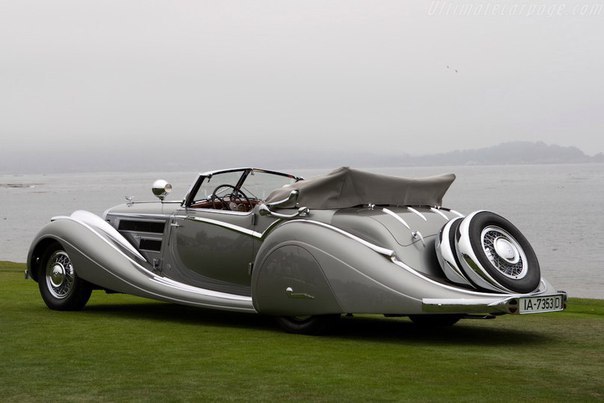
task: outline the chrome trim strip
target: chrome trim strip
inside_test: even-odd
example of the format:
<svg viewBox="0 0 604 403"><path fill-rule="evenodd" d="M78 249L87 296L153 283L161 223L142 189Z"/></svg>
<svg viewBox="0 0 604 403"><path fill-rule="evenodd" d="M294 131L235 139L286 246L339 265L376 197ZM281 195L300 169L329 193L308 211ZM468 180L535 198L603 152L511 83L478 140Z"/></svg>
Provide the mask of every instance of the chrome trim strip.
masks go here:
<svg viewBox="0 0 604 403"><path fill-rule="evenodd" d="M441 216L447 221L450 219L439 209L437 209L433 207L431 207L430 210L435 213L440 215Z"/></svg>
<svg viewBox="0 0 604 403"><path fill-rule="evenodd" d="M300 222L317 225L334 231L343 235L360 243L376 252L388 257L394 256L394 251L392 250L375 245L356 236L331 225L312 220L302 219L300 220L285 221L282 225L286 225L290 223L300 223ZM239 232L259 239L263 238L265 234L269 232L278 221L272 224L262 233L239 226L211 219L198 217L183 217L186 219L219 226Z"/></svg>
<svg viewBox="0 0 604 403"><path fill-rule="evenodd" d="M185 219L205 223L218 226L248 235L259 239L263 239L273 228L277 224L281 222L281 220L276 220L269 225L262 233L255 231L251 230L247 228L227 223L217 220L207 218L187 216L181 215L176 215L172 218ZM171 226L177 226L172 223L171 222Z"/></svg>
<svg viewBox="0 0 604 403"><path fill-rule="evenodd" d="M364 240L363 239L331 225L317 221L311 220L301 219L303 220L294 220L285 222L281 225L287 225L291 223L301 222L316 225L321 227L326 228L338 233L358 242L374 251L387 257L392 258L395 256L395 252L393 250L381 247Z"/></svg>
<svg viewBox="0 0 604 403"><path fill-rule="evenodd" d="M416 276L432 284L437 285L451 291L459 292L464 294L476 296L508 298L506 297L517 297L534 296L542 294L546 288L542 278L539 290L528 294L513 294L507 293L503 294L499 293L489 293L474 291L452 286L438 282L427 277L398 259L396 256L392 256L392 261L394 264Z"/></svg>
<svg viewBox="0 0 604 403"><path fill-rule="evenodd" d="M245 212L241 211L227 210L219 210L202 208L198 209L196 208L190 208L186 210L189 211L203 211L204 213L211 214L219 216L221 215L246 216L250 216L254 213L251 211Z"/></svg>
<svg viewBox="0 0 604 403"><path fill-rule="evenodd" d="M382 211L387 214L393 217L398 221L404 225L407 229L410 229L410 227L403 218L398 215L392 211L386 208L383 208Z"/></svg>
<svg viewBox="0 0 604 403"><path fill-rule="evenodd" d="M415 209L411 207L407 206L406 208L410 211L422 218L425 221L427 221L427 218L421 213Z"/></svg>
<svg viewBox="0 0 604 403"><path fill-rule="evenodd" d="M238 232L261 239L264 234L259 232L251 230L247 228L232 224L212 219L207 218L195 217L188 216L184 219L196 221L218 226L232 230Z"/></svg>
<svg viewBox="0 0 604 403"><path fill-rule="evenodd" d="M273 227L274 227L283 221L280 219L277 220L273 222L269 225L267 227L261 235L261 239L263 239L268 233L272 231Z"/></svg>
<svg viewBox="0 0 604 403"><path fill-rule="evenodd" d="M461 218L462 218L466 217L461 213L455 210L451 209L449 209L450 212L456 215Z"/></svg>
<svg viewBox="0 0 604 403"><path fill-rule="evenodd" d="M164 214L142 213L116 213L112 212L109 214L113 217L120 218L125 218L148 219L161 219L165 221L166 220L170 217L170 214Z"/></svg>

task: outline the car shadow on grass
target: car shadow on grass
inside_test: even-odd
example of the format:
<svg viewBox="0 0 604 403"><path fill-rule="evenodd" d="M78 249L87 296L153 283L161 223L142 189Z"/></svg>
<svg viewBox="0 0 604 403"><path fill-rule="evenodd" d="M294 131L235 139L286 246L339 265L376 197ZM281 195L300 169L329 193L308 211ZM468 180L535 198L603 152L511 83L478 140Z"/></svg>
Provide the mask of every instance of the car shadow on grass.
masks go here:
<svg viewBox="0 0 604 403"><path fill-rule="evenodd" d="M514 321L490 320L486 321L472 320L462 320L455 325L448 327L424 328L417 326L406 318L383 318L378 315L356 317L344 316L330 329L320 336L305 336L301 335L296 337L322 337L331 339L354 340L364 340L368 342L398 343L441 344L484 346L514 345L520 338L524 345L542 345L553 341L552 337L545 332L541 332L532 325L520 329ZM273 317L246 313L211 310L158 302L131 304L89 304L81 314L97 316L105 318L167 322L175 324L232 328L281 333L285 336L290 336L280 329Z"/></svg>
<svg viewBox="0 0 604 403"><path fill-rule="evenodd" d="M203 326L212 325L239 328L245 328L256 329L269 328L274 325L272 318L255 314L205 309L160 302L149 302L147 303L125 304L91 304L87 305L83 313L106 317L125 318L131 320L144 320L166 322L185 325L190 324Z"/></svg>
<svg viewBox="0 0 604 403"><path fill-rule="evenodd" d="M437 327L419 327L406 318L388 319L382 319L377 316L375 318L357 317L344 317L332 331L333 335L346 339L362 339L385 342L400 341L407 343L434 344L448 344L480 346L495 346L516 345L519 339L525 345L538 345L550 343L552 339L548 334L534 329L520 329L514 324L508 321L504 323L494 320L462 320L453 326Z"/></svg>

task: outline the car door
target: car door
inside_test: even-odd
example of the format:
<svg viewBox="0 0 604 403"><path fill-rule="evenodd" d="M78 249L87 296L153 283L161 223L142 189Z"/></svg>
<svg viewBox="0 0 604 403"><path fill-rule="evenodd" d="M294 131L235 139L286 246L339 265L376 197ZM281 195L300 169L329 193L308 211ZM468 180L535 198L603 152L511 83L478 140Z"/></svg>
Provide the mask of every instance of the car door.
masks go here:
<svg viewBox="0 0 604 403"><path fill-rule="evenodd" d="M200 208L182 208L175 213L170 222L169 250L172 274L194 285L227 292L234 292L245 294L250 285L250 270L253 259L254 246L252 233L253 219L253 213L248 213Z"/></svg>
<svg viewBox="0 0 604 403"><path fill-rule="evenodd" d="M244 295L249 295L254 256L265 231L280 219L258 215L258 209L269 189L299 180L293 176L252 169L235 169L201 175L197 183L192 187L181 208L177 210L170 220L167 251L164 249L164 261L162 266L165 274L175 279L195 286Z"/></svg>
<svg viewBox="0 0 604 403"><path fill-rule="evenodd" d="M200 176L190 195L180 208L171 217L168 236L169 242L163 266L165 273L172 278L195 286L244 295L249 294L251 261L253 261L253 238L250 234L254 217L252 212L232 211L225 206L223 197L242 182L247 170L232 170Z"/></svg>

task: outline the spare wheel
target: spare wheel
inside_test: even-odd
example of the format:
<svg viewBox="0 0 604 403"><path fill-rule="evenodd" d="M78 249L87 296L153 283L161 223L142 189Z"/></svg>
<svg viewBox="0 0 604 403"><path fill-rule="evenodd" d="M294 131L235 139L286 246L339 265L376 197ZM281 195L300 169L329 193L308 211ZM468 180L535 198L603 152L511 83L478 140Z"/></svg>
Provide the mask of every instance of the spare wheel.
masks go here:
<svg viewBox="0 0 604 403"><path fill-rule="evenodd" d="M539 264L533 249L528 241L524 236L511 222L497 214L487 211L478 211L467 216L460 224L457 243L457 251L459 255L462 268L469 279L480 288L495 291L526 293L533 291L539 286L541 276Z"/></svg>

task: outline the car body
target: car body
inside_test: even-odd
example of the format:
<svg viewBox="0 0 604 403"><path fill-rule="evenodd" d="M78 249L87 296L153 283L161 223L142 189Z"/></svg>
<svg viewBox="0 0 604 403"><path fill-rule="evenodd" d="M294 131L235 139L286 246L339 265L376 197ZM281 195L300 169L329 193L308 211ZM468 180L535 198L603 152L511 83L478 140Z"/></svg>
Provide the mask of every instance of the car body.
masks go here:
<svg viewBox="0 0 604 403"><path fill-rule="evenodd" d="M200 173L182 201L170 202L163 200L172 187L166 182L158 179L152 188L159 202L129 202L107 210L102 218L86 211L76 211L70 216L56 217L39 232L29 250L27 275L37 281L45 303L54 310L82 310L94 288L205 308L274 315L288 332L318 333L340 315L364 313L408 316L417 324L446 325L465 317L492 317L500 315L560 311L566 307L566 293L557 290L541 276L539 265L531 246L518 229L498 214L480 210L465 216L441 205L443 196L455 178L453 174L416 179L387 176L342 167L326 175L305 180L291 174L256 168L236 168Z"/></svg>

